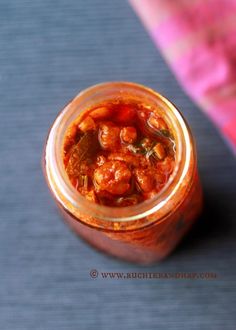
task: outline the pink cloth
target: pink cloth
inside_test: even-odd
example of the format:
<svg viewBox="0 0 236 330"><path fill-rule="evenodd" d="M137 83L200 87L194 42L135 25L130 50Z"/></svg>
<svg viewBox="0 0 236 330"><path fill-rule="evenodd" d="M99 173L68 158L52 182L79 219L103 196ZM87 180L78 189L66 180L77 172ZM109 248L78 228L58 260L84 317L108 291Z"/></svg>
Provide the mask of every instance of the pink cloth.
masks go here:
<svg viewBox="0 0 236 330"><path fill-rule="evenodd" d="M236 0L129 0L134 9L140 17L155 43L160 49L164 57L171 67L179 82L196 103L200 105L212 120L219 128L226 139L236 154Z"/></svg>

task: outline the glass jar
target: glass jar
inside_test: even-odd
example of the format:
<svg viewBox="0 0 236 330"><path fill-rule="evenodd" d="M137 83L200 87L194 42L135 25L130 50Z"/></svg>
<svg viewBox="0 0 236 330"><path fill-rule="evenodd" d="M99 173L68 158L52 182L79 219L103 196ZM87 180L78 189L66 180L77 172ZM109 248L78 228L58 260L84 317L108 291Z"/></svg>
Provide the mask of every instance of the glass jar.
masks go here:
<svg viewBox="0 0 236 330"><path fill-rule="evenodd" d="M156 92L144 86L127 82L109 82L93 86L79 93L59 114L51 128L45 146L43 160L44 173L48 185L57 204L64 216L65 220L77 234L95 247L105 252L129 261L144 264L148 264L162 259L170 253L194 222L201 210L202 202L202 192L197 169L197 162L195 144L189 127L180 113L172 103ZM127 98L145 103L157 108L172 131L175 139L176 155L175 168L166 185L155 197L139 204L125 207L111 207L97 204L88 200L77 192L69 180L63 164L63 142L66 130L77 117L86 109L103 101L116 100Z"/></svg>

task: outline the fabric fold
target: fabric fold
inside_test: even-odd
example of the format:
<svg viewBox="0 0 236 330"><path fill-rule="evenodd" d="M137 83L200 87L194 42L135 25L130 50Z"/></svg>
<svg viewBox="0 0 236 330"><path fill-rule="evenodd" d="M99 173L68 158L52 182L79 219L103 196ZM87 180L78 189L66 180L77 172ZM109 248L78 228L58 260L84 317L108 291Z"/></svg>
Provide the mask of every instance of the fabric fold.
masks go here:
<svg viewBox="0 0 236 330"><path fill-rule="evenodd" d="M236 0L129 0L132 6L137 13L150 35L156 45L160 50L181 85L186 92L205 112L217 126L220 130L223 136L236 154Z"/></svg>

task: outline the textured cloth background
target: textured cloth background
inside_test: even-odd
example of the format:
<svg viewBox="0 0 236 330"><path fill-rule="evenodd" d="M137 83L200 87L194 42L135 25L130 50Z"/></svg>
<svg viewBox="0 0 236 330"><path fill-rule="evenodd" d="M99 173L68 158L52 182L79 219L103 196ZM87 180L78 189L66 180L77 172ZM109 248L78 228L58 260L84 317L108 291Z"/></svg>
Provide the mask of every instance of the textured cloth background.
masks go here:
<svg viewBox="0 0 236 330"><path fill-rule="evenodd" d="M183 93L151 42L129 5L125 1L85 0L47 0L1 0L0 5L0 200L0 330L68 330L99 329L199 330L235 330L236 322L235 308L236 304L236 243L236 166L233 157L209 121L197 109ZM49 127L59 110L82 89L92 84L108 80L128 80L138 82L156 89L171 99L182 111L191 125L197 141L200 171L205 193L205 209L203 215L194 229L186 238L173 255L161 264L145 268L115 260L95 251L70 232L61 220L43 179L40 164L43 143ZM93 267L99 271L144 272L217 272L217 280L118 280L90 279L89 272Z"/></svg>

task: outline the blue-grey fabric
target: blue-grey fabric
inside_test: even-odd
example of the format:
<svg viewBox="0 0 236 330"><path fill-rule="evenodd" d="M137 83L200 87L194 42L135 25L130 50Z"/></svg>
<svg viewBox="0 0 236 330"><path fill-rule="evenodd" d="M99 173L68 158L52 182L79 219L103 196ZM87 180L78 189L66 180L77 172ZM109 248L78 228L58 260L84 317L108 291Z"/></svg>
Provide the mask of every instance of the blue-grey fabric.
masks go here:
<svg viewBox="0 0 236 330"><path fill-rule="evenodd" d="M136 330L140 329L203 330L236 330L236 245L236 166L234 158L210 122L184 94L126 1L118 0L107 1L103 0L0 0L0 227L0 330L36 330L119 329ZM59 110L82 89L96 83L111 80L121 80L134 81L150 86L170 98L182 111L190 123L197 141L200 173L204 188L205 204L203 215L192 231L173 254L163 263L144 268L113 259L94 250L74 235L61 220L44 181L40 164L43 145L48 129ZM181 280L173 279L137 280L93 279L88 275L91 269L114 272L215 272L218 276L213 280Z"/></svg>

